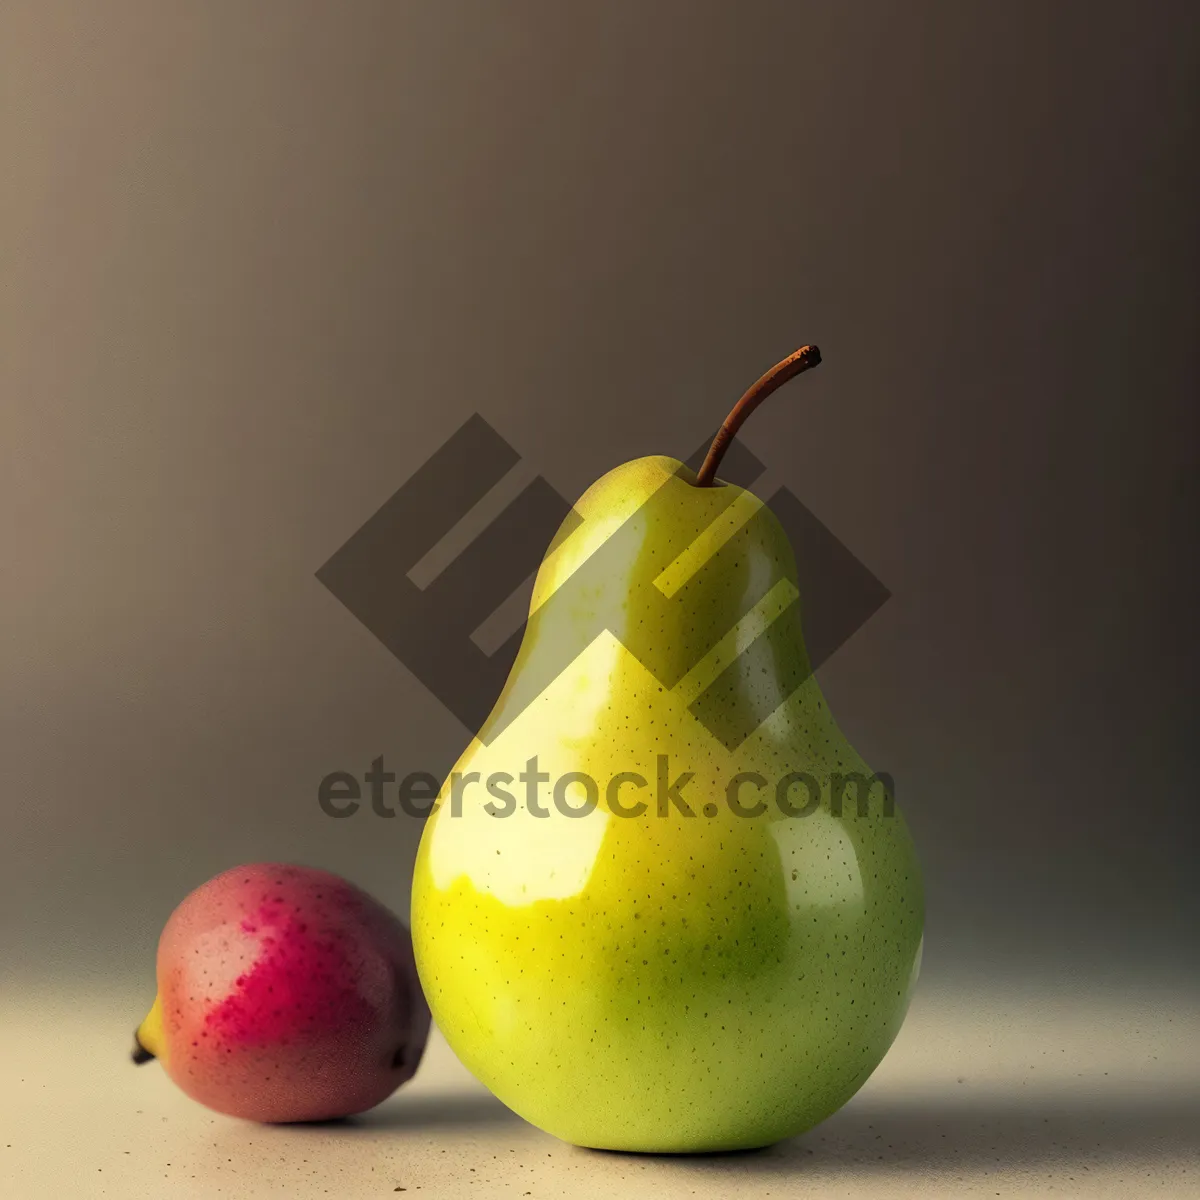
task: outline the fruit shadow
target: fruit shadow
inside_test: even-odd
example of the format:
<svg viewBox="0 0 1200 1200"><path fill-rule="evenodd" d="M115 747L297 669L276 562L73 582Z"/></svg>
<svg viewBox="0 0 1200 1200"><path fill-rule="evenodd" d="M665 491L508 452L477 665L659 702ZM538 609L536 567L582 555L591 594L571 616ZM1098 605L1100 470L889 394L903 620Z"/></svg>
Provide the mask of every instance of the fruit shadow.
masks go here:
<svg viewBox="0 0 1200 1200"><path fill-rule="evenodd" d="M402 1096L364 1113L327 1124L352 1131L407 1130L485 1126L501 1124L523 1124L520 1117L489 1093L436 1093Z"/></svg>
<svg viewBox="0 0 1200 1200"><path fill-rule="evenodd" d="M1058 1097L893 1097L856 1101L808 1133L759 1150L678 1156L638 1155L663 1163L714 1170L781 1175L900 1169L935 1172L984 1166L994 1168L1096 1162L1127 1157L1144 1161L1195 1156L1200 1125L1200 1092L1192 1094L1120 1098ZM613 1156L613 1151L588 1151Z"/></svg>

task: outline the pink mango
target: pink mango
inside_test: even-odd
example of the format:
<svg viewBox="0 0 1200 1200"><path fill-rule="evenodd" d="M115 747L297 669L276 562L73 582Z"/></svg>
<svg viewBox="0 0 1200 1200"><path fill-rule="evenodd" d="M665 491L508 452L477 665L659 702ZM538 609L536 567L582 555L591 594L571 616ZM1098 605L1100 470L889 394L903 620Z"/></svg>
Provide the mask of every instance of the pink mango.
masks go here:
<svg viewBox="0 0 1200 1200"><path fill-rule="evenodd" d="M416 1073L428 1036L431 1017L417 978L409 932L393 914L350 882L324 871L295 865L253 864L226 871L193 891L172 913L160 937L157 958L157 998L135 1035L134 1062L158 1058L172 1080L188 1095L216 1111L261 1122L317 1121L358 1113L377 1105Z"/></svg>

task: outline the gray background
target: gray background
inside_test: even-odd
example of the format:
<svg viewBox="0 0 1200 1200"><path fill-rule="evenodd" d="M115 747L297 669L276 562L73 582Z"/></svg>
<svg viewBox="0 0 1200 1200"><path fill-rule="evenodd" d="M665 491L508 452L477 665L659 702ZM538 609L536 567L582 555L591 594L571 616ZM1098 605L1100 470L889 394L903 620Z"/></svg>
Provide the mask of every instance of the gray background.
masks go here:
<svg viewBox="0 0 1200 1200"><path fill-rule="evenodd" d="M227 865L260 858L306 861L347 874L405 913L417 822L326 818L315 803L321 776L384 756L392 769L446 771L469 735L316 581L318 567L471 412L479 411L566 497L626 457L689 453L755 375L804 340L820 343L825 365L759 411L746 443L890 587L895 597L820 672L835 714L873 768L891 771L928 871L927 973L1121 987L1196 971L1195 537L1198 288L1198 7L1191 3L534 4L19 2L0 7L0 367L4 799L0 817L0 954L6 979L144 979L149 994L157 929L185 892Z"/></svg>

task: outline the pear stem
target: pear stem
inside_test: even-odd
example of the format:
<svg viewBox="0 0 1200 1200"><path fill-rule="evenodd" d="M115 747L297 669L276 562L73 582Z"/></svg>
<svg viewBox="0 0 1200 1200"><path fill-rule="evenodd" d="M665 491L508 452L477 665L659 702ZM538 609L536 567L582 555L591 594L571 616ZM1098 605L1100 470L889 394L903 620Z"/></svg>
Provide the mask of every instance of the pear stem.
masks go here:
<svg viewBox="0 0 1200 1200"><path fill-rule="evenodd" d="M743 395L728 415L715 437L696 478L696 486L703 487L713 486L719 465L729 445L745 421L763 400L783 384L799 374L821 363L820 350L814 345L805 345L765 372Z"/></svg>

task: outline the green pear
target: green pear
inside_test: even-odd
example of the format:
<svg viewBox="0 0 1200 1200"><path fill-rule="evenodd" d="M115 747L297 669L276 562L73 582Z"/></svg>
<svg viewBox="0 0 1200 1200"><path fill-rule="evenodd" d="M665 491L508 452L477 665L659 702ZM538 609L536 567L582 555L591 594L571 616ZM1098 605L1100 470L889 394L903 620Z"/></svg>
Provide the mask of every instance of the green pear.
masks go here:
<svg viewBox="0 0 1200 1200"><path fill-rule="evenodd" d="M540 565L522 645L495 709L445 782L423 833L413 882L412 925L417 968L437 1024L462 1062L517 1114L567 1142L594 1148L660 1152L700 1152L760 1147L808 1129L846 1103L878 1065L900 1027L919 968L923 921L923 888L910 834L892 799L838 730L808 664L793 554L778 521L754 494L714 478L722 453L746 415L781 382L821 359L807 346L763 376L735 407L698 474L667 456L637 459L608 472L585 493Z"/></svg>

